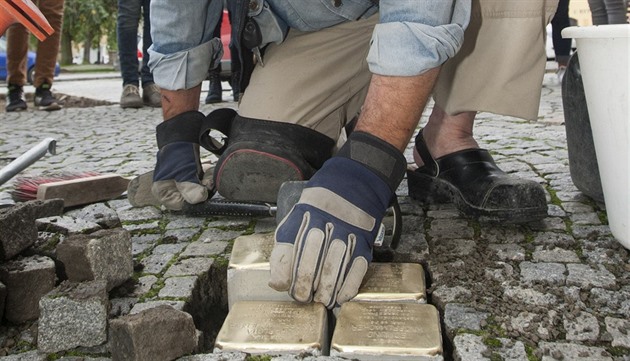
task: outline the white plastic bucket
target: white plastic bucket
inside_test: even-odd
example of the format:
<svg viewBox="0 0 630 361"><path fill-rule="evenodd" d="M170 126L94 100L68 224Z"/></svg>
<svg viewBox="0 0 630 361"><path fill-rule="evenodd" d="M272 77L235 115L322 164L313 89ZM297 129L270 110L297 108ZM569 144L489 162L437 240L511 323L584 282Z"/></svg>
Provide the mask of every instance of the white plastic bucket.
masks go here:
<svg viewBox="0 0 630 361"><path fill-rule="evenodd" d="M630 229L629 225L630 213L630 106L630 24L620 24L618 25L608 25L565 28L562 32L562 37L576 39L584 89L591 125L608 219L612 234L625 247L630 249Z"/></svg>

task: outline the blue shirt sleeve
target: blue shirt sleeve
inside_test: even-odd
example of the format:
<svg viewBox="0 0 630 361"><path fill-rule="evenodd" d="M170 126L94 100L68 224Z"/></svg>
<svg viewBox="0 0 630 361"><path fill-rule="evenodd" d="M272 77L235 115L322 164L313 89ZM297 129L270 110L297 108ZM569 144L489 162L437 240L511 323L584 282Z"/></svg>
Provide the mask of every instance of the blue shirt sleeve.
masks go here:
<svg viewBox="0 0 630 361"><path fill-rule="evenodd" d="M471 0L380 0L380 21L376 26L372 36L371 45L367 59L371 73L390 76L412 76L422 74L428 70L439 66L455 55L462 45L464 37L464 31L469 21L471 9Z"/></svg>

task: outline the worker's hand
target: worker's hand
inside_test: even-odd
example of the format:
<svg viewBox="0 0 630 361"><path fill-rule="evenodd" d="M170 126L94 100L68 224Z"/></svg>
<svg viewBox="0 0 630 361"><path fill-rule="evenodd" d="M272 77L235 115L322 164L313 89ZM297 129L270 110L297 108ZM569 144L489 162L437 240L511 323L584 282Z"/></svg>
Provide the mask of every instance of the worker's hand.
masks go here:
<svg viewBox="0 0 630 361"><path fill-rule="evenodd" d="M201 112L190 111L179 115L158 125L157 130L158 147L157 160L153 177L152 194L169 210L181 210L185 202L192 204L203 202L213 194L213 187L211 183L212 176L204 178L200 161L198 140L200 125L205 117Z"/></svg>
<svg viewBox="0 0 630 361"><path fill-rule="evenodd" d="M361 163L343 156L336 156L327 161L307 184L298 202L280 223L275 234L275 245L270 258L271 275L269 286L279 291L288 291L289 295L299 302L320 302L330 308L349 300L356 295L372 258L372 247L393 194L388 184L374 172Z"/></svg>

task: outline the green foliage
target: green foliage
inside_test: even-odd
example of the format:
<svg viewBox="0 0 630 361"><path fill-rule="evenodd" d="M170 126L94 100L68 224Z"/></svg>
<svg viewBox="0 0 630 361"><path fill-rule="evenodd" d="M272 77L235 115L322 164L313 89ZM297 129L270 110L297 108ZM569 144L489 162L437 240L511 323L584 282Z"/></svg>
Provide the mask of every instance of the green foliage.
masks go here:
<svg viewBox="0 0 630 361"><path fill-rule="evenodd" d="M65 0L64 16L62 33L64 37L69 37L71 41L78 42L83 42L89 44L98 44L103 36L107 36L110 48L116 49L116 30L117 8L117 0Z"/></svg>

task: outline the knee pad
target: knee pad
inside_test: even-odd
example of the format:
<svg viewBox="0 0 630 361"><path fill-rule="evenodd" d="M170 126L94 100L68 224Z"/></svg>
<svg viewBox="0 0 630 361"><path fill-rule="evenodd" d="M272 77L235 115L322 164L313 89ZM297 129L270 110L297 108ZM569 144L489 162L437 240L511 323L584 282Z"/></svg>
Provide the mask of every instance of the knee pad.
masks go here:
<svg viewBox="0 0 630 361"><path fill-rule="evenodd" d="M214 171L214 184L219 194L228 199L242 201L258 201L276 203L278 190L283 182L292 181L307 180L332 156L334 141L330 138L311 129L297 125L242 117L236 114L228 126L221 131L228 136L221 147L214 146L220 156Z"/></svg>

